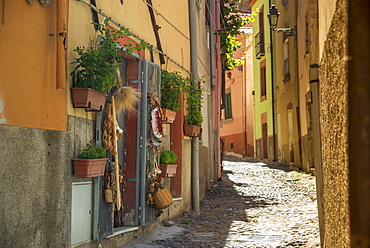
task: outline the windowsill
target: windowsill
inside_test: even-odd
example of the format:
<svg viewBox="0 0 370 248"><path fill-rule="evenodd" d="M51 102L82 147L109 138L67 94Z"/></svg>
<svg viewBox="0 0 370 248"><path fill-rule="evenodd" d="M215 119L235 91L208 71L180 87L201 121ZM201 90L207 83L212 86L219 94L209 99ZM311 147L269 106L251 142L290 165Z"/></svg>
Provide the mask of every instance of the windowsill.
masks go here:
<svg viewBox="0 0 370 248"><path fill-rule="evenodd" d="M88 241L83 241L79 243L72 245L71 244L71 248L75 248L85 244L91 243L92 240L86 240Z"/></svg>
<svg viewBox="0 0 370 248"><path fill-rule="evenodd" d="M234 118L230 118L228 119L224 119L223 123L226 125L227 124L235 123L234 122Z"/></svg>
<svg viewBox="0 0 370 248"><path fill-rule="evenodd" d="M114 228L114 231L112 235L107 236L107 238L113 237L121 234L130 232L135 231L139 229L138 227L116 227L118 228Z"/></svg>
<svg viewBox="0 0 370 248"><path fill-rule="evenodd" d="M134 227L122 226L124 227L120 227L114 228L114 230L113 234L106 237L107 238L109 238L122 234L135 231L139 229L139 227ZM77 247L84 244L91 243L91 240L87 240L73 245L70 247ZM173 201L182 201L182 197L177 197L179 198L173 198Z"/></svg>

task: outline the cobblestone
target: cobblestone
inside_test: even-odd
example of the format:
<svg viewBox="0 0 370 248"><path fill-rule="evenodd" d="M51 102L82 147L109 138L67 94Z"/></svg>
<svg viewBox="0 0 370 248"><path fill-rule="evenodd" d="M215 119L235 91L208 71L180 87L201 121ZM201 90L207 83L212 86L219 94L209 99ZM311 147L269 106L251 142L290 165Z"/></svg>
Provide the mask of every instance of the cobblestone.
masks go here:
<svg viewBox="0 0 370 248"><path fill-rule="evenodd" d="M313 248L320 247L315 182L315 178L311 175L303 173L294 168L283 164L258 162L253 159L237 159L229 158L229 161L224 161L223 165L224 173L224 179L216 184L206 194L200 205L201 209L200 213L190 212L172 220L176 226L184 228L183 232L171 239L153 241L151 245L158 247L182 247L186 248L197 247L218 247L235 248L239 247L260 248L302 247Z"/></svg>

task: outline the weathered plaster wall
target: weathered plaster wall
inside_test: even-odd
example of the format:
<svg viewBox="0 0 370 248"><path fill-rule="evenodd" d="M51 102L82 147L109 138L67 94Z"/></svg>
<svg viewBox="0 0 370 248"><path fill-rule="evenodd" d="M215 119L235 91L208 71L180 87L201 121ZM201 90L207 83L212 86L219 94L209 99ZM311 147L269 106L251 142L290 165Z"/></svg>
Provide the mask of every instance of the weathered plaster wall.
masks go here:
<svg viewBox="0 0 370 248"><path fill-rule="evenodd" d="M1 247L70 247L71 215L71 191L72 181L91 180L74 178L70 159L77 156L80 151L85 148L87 141L93 138L94 125L92 121L76 117L69 117L69 132L54 131L12 126L0 125L0 132L3 142L0 143L0 156L2 160L0 164L1 171L0 178L1 185L0 198L0 220L2 224L0 228Z"/></svg>
<svg viewBox="0 0 370 248"><path fill-rule="evenodd" d="M206 191L210 189L211 185L212 186L216 179L216 169L214 161L214 152L210 152L209 148L202 145L200 145L199 154L199 176L200 174L199 182L200 198L201 200L204 196Z"/></svg>
<svg viewBox="0 0 370 248"><path fill-rule="evenodd" d="M181 195L183 207L183 210L186 211L190 210L192 208L191 201L192 203L191 186L191 140L185 138L182 142L183 146L182 147L182 154L183 158L182 163L182 182Z"/></svg>
<svg viewBox="0 0 370 248"><path fill-rule="evenodd" d="M313 154L312 149L313 151L312 140L312 135L311 135L308 134L302 137L301 138L302 159L302 169L306 172L313 172L311 170L313 163Z"/></svg>
<svg viewBox="0 0 370 248"><path fill-rule="evenodd" d="M347 89L348 91L347 62L346 58L347 52L347 0L338 0L336 6L335 12L328 28L328 33L325 42L320 67L320 110L321 114L320 119L322 142L323 187L324 233L324 238L323 243L324 247L351 247L350 242L348 192L348 104Z"/></svg>
<svg viewBox="0 0 370 248"><path fill-rule="evenodd" d="M238 133L229 135L225 136L222 136L222 139L223 137L225 143L224 148L225 153L228 152L233 152L242 155L244 154L244 143L243 136L245 137L246 134L244 133ZM231 145L232 144L234 145Z"/></svg>
<svg viewBox="0 0 370 248"><path fill-rule="evenodd" d="M64 247L69 245L70 233L70 197L72 168L69 163L73 153L70 145L72 141L70 136L67 132L50 131L37 129L0 125L0 131L3 142L0 143L1 171L0 182L2 190L0 192L0 218L1 222L0 231L1 246L6 247Z"/></svg>

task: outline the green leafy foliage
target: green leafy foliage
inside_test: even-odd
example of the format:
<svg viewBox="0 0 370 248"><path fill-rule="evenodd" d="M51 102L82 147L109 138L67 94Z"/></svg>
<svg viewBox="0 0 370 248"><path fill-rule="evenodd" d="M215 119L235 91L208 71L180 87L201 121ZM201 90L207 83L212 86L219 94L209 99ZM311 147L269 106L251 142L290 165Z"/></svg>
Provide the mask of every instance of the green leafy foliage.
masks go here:
<svg viewBox="0 0 370 248"><path fill-rule="evenodd" d="M129 55L136 51L140 51L149 47L142 41L134 46L131 44L124 44L124 46L118 46L119 42L118 40L126 36L130 36L129 29L122 27L118 30L110 27L108 19L105 19L103 24L92 23L98 26L98 30L101 35L101 39L96 43L92 42L89 47L78 47L73 51L77 52L78 56L72 64L76 64L75 68L71 73L72 78L74 79L74 87L91 88L100 92L105 93L111 88L116 85L116 72L123 63L121 52Z"/></svg>
<svg viewBox="0 0 370 248"><path fill-rule="evenodd" d="M187 115L185 116L187 124L200 126L202 124L203 120L203 115L201 109L203 101L203 93L205 90L203 86L204 82L205 82L203 78L198 80L197 82L193 81L196 79L188 78L187 78L184 90L186 94L185 99L187 105L186 110L187 108Z"/></svg>
<svg viewBox="0 0 370 248"><path fill-rule="evenodd" d="M163 164L174 164L176 161L178 157L174 152L170 150L165 150L167 151L162 152L160 156L160 163Z"/></svg>
<svg viewBox="0 0 370 248"><path fill-rule="evenodd" d="M87 148L84 149L78 157L81 159L94 159L105 158L106 156L106 150L102 147L96 147L94 143L94 140L92 140L87 143Z"/></svg>
<svg viewBox="0 0 370 248"><path fill-rule="evenodd" d="M161 70L161 106L162 108L166 108L176 112L183 107L180 99L182 91L184 87L186 79L179 74L179 72L169 72L165 70Z"/></svg>
<svg viewBox="0 0 370 248"><path fill-rule="evenodd" d="M221 12L223 17L224 23L223 21L224 29L220 33L220 37L221 51L222 61L226 69L231 69L236 66L242 65L242 60L233 58L233 54L236 50L236 49L240 47L241 43L237 41L236 36L244 33L239 29L249 22L253 22L254 20L253 16L251 17L244 17L238 13L231 13L237 10L236 2L240 4L241 0L223 0L224 3L221 8Z"/></svg>

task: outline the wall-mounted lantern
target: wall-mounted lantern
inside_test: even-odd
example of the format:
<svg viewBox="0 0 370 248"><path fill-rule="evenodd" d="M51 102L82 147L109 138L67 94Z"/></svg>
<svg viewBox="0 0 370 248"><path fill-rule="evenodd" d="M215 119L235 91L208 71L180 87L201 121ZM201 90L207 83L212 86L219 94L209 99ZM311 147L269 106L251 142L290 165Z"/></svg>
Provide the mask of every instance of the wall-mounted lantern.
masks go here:
<svg viewBox="0 0 370 248"><path fill-rule="evenodd" d="M280 14L277 9L274 5L271 5L268 15L267 14L269 21L270 27L273 31L286 33L289 36L294 36L295 32L294 33L294 28L277 28L278 18Z"/></svg>
<svg viewBox="0 0 370 248"><path fill-rule="evenodd" d="M42 5L44 6L48 6L52 0L39 0ZM27 0L25 1L29 4L34 4L34 0Z"/></svg>

